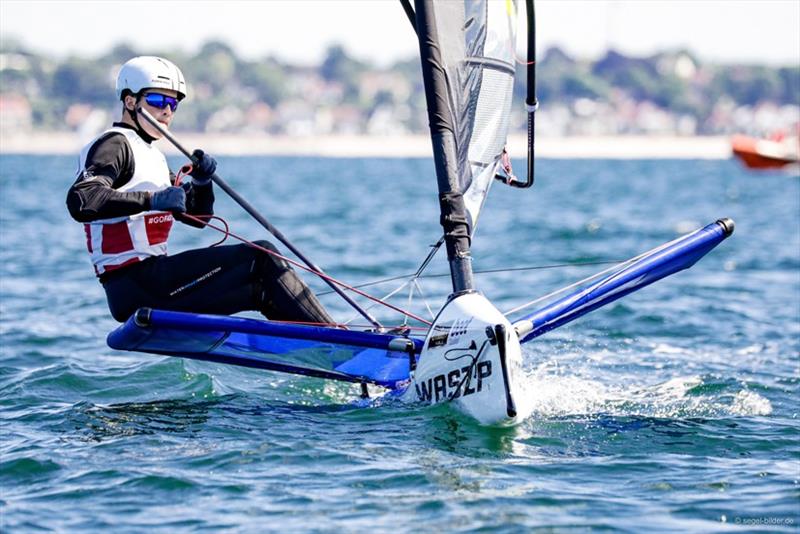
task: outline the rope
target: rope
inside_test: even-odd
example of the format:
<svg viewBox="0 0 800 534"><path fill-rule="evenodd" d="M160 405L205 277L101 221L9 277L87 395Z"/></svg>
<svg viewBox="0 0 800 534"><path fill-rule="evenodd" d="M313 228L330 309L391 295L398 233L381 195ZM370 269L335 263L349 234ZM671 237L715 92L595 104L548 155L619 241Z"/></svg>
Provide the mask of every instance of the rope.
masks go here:
<svg viewBox="0 0 800 534"><path fill-rule="evenodd" d="M385 306L404 315L430 326L432 323L410 312L389 303L385 302L341 281L330 276L310 268L297 261L255 244L247 239L231 232L225 224L226 228L221 228L210 223L207 219L219 217L213 216L196 216L184 213L181 216L200 223L208 227L225 234L251 247L283 260L292 265L298 268L313 274L323 279L327 280L368 299Z"/></svg>
<svg viewBox="0 0 800 534"><path fill-rule="evenodd" d="M475 274L485 274L509 272L537 270L542 270L558 268L590 266L612 264L620 264L622 260L602 260L600 261L563 263L521 267L478 270L472 272ZM449 277L451 273L440 273L425 275L418 275L414 272L376 280L352 286L358 288L362 288L398 280L420 278L426 278ZM323 296L332 293L332 291L317 292L317 296Z"/></svg>
<svg viewBox="0 0 800 534"><path fill-rule="evenodd" d="M377 305L375 304L378 303L385 304L385 301L393 296L401 290L401 289L410 282L406 282L385 296L376 300L365 308L365 311L368 311ZM352 317L343 323L348 326L349 324L360 316L357 314ZM405 325L405 319L404 322Z"/></svg>
<svg viewBox="0 0 800 534"><path fill-rule="evenodd" d="M383 305L408 317L430 326L432 323L412 313L370 295L358 289L328 275L315 270L276 252L257 245L253 242L231 232L228 224L223 218L213 215L193 215L183 212L180 217L195 221L224 234L224 238L210 246L216 246L222 243L230 236L251 247L283 260L292 265L338 285L343 288L351 291L372 301ZM180 186L182 179L192 171L192 164L185 164L176 175L175 185ZM225 228L222 228L213 225L209 222L215 219L221 221ZM429 262L433 254L428 257ZM426 266L427 261L420 270Z"/></svg>
<svg viewBox="0 0 800 534"><path fill-rule="evenodd" d="M547 300L568 290L590 282L612 271L617 271L614 276L616 276L626 268L635 262L649 255L657 253L667 248L680 240L699 233L703 229L699 229L685 236L681 236L669 242L665 243L622 262L614 262L616 265L564 287L509 310L503 313L507 316L522 310L540 302Z"/></svg>
<svg viewBox="0 0 800 534"><path fill-rule="evenodd" d="M214 215L198 215L197 217L202 218L207 226L209 221L214 220L220 221L224 226L223 237L218 241L210 245L210 247L215 247L220 245L225 242L230 234L229 230L229 226L227 222L224 218ZM180 186L184 177L190 174L193 168L193 164L187 163L179 169L175 179L175 186ZM189 214L182 214L182 216L186 216Z"/></svg>

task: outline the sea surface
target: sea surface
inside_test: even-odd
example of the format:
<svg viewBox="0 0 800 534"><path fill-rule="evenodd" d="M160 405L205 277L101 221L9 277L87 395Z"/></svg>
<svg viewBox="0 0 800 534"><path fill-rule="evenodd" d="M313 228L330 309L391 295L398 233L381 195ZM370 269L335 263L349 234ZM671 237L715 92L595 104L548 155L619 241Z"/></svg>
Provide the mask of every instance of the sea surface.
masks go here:
<svg viewBox="0 0 800 534"><path fill-rule="evenodd" d="M800 522L800 181L795 175L748 173L733 161L673 160L540 160L534 189L518 190L494 184L472 247L478 288L503 311L606 268L605 261L626 259L724 216L736 220L736 233L695 266L524 345L525 392L534 414L514 428L481 427L447 407L425 408L379 398L360 405L356 386L111 349L104 339L116 326L90 266L82 227L69 218L64 202L77 158L2 155L0 169L0 532L507 532L588 530L634 532L797 532ZM432 163L426 159L342 159L271 157L219 157L219 172L305 253L334 276L353 284L413 273L441 233ZM422 278L420 291L401 290L392 302L426 315L439 309L450 287L446 275ZM262 229L218 190L217 210L236 232L254 240L267 237ZM219 235L182 226L173 230L172 252L211 245ZM352 320L353 312L315 280L312 285L339 321ZM404 282L399 280L365 287L378 297L387 294ZM425 272L431 276L448 272L442 250ZM391 311L371 309L389 324L403 320Z"/></svg>

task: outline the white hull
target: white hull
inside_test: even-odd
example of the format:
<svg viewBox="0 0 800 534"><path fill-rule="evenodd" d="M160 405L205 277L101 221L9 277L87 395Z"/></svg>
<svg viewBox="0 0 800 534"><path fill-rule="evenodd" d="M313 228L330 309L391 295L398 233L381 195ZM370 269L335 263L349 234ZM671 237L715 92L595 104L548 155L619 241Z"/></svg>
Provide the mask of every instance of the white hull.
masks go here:
<svg viewBox="0 0 800 534"><path fill-rule="evenodd" d="M474 292L459 295L446 303L430 329L416 368L412 373L410 387L401 395L404 401L433 405L447 402L463 413L486 425L512 425L520 422L524 415L519 413L521 361L521 350L518 337L508 320L483 296Z"/></svg>

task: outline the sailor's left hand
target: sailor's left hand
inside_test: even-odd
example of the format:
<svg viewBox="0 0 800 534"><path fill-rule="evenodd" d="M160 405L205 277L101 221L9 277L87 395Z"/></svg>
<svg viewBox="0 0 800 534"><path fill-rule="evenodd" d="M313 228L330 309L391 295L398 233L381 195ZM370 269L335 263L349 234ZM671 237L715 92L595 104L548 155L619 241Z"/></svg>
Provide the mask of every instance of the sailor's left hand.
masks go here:
<svg viewBox="0 0 800 534"><path fill-rule="evenodd" d="M202 150L196 149L192 154L192 158L194 162L192 166L192 171L189 173L192 177L193 184L198 185L207 185L211 180L212 175L214 175L217 165L216 160L211 156L207 154Z"/></svg>

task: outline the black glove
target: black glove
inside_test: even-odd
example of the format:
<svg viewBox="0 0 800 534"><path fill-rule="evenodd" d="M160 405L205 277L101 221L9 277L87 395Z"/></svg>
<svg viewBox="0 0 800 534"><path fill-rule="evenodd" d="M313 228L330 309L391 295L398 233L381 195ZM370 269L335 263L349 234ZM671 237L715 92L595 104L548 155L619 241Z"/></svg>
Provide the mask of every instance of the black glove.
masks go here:
<svg viewBox="0 0 800 534"><path fill-rule="evenodd" d="M186 193L182 187L172 186L160 191L152 192L150 200L150 209L156 211L165 211L178 212L182 213L186 211Z"/></svg>
<svg viewBox="0 0 800 534"><path fill-rule="evenodd" d="M208 184L211 180L211 176L215 173L217 163L215 159L200 149L196 149L192 154L193 162L191 174L193 183L200 186Z"/></svg>

